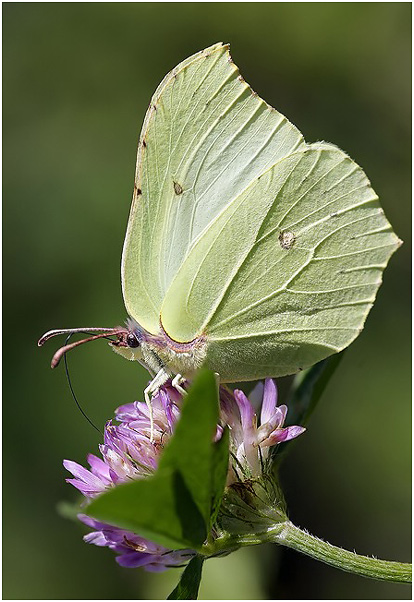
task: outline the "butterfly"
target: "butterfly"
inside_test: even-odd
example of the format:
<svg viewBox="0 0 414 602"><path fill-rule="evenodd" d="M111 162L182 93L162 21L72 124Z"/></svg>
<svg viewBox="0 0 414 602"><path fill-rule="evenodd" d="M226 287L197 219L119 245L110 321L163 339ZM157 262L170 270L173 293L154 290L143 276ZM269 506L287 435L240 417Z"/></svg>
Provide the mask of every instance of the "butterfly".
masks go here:
<svg viewBox="0 0 414 602"><path fill-rule="evenodd" d="M386 263L401 242L394 233L365 174L355 162L336 146L323 142L307 144L301 133L289 120L257 96L241 76L231 58L228 45L218 43L184 60L165 77L154 93L146 114L139 141L133 197L122 256L122 290L129 318L125 327L51 330L40 339L39 344L58 334L82 332L92 333L88 338L62 347L52 359L54 367L65 352L87 341L111 337L111 347L125 358L143 363L153 377L145 392L146 402L169 378L180 391L182 379L190 379L202 365L215 371L223 383L293 374L347 347L358 336L374 301Z"/></svg>

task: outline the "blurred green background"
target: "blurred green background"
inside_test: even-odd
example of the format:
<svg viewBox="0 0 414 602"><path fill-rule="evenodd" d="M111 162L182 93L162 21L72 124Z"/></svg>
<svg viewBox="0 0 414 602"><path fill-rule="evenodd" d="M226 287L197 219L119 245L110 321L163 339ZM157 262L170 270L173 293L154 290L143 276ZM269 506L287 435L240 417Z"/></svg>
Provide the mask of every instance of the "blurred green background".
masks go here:
<svg viewBox="0 0 414 602"><path fill-rule="evenodd" d="M3 42L4 356L4 550L4 599L130 599L165 598L179 577L173 570L160 576L116 566L112 552L82 543L82 526L58 516L57 507L63 500L76 500L76 491L64 482L63 457L83 462L88 451L96 451L100 439L73 405L62 367L51 373L48 362L59 341L37 350L37 338L50 327L115 326L126 319L120 287L120 257L132 191L137 138L149 99L162 77L183 58L217 41L230 42L233 59L254 89L300 128L308 141L328 140L343 148L366 170L390 220L404 244L392 260L363 334L350 348L315 413L307 433L298 440L281 473L292 520L318 536L360 553L409 562L410 556L410 222L411 3L3 3ZM208 561L200 597L207 599L409 599L408 587L379 583L340 572L295 553L270 546L244 550L225 559ZM87 413L101 426L117 406L141 397L147 375L138 367L109 352L105 343L95 343L70 355L73 384Z"/></svg>

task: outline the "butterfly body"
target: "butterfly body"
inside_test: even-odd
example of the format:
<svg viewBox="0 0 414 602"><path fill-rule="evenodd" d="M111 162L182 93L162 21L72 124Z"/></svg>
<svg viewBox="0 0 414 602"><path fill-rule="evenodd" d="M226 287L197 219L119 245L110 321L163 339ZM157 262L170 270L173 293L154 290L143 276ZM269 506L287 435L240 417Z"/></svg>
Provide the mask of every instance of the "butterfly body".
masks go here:
<svg viewBox="0 0 414 602"><path fill-rule="evenodd" d="M219 374L223 383L293 374L347 347L360 333L380 285L384 268L401 241L396 237L363 170L338 147L324 142L306 143L300 131L289 120L257 96L240 75L229 54L228 45L217 44L184 60L165 77L153 96L143 124L138 149L133 198L123 250L121 276L124 300L129 319L126 329L113 329L112 348L128 359L140 361L154 377L146 396L170 376L181 375L189 379L202 364Z"/></svg>

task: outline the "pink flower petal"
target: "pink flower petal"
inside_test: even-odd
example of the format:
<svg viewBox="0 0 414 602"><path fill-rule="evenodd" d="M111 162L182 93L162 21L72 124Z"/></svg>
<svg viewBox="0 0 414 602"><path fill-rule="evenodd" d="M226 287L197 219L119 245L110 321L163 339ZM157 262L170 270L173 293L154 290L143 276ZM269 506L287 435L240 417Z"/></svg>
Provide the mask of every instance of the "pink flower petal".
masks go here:
<svg viewBox="0 0 414 602"><path fill-rule="evenodd" d="M90 486L94 489L100 491L104 489L105 485L99 477L93 474L88 470L83 467L77 463L73 461L68 460L64 460L63 464L66 469L73 474L74 477L84 483Z"/></svg>
<svg viewBox="0 0 414 602"><path fill-rule="evenodd" d="M274 412L277 405L277 399L278 397L276 385L273 379L266 379L264 387L263 398L261 413L261 424L268 422L271 418Z"/></svg>
<svg viewBox="0 0 414 602"><path fill-rule="evenodd" d="M301 434L306 430L304 427L298 426L291 426L281 429L277 429L265 440L261 442L261 446L270 446L286 441L290 440L297 437Z"/></svg>
<svg viewBox="0 0 414 602"><path fill-rule="evenodd" d="M109 484L111 481L109 473L109 468L104 461L93 454L89 454L87 457L88 462L91 468L91 472L95 475Z"/></svg>
<svg viewBox="0 0 414 602"><path fill-rule="evenodd" d="M249 400L241 390L235 390L234 395L240 412L242 427L245 432L251 432L255 427L255 420L256 416L253 408Z"/></svg>

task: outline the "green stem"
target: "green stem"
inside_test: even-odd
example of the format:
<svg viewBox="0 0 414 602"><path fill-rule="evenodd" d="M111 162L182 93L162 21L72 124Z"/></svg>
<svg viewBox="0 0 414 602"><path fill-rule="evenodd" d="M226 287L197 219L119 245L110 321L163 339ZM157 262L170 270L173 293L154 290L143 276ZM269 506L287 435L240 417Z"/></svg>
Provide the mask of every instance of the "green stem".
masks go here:
<svg viewBox="0 0 414 602"><path fill-rule="evenodd" d="M410 583L412 579L412 564L381 560L375 558L363 556L357 554L332 545L317 538L293 525L289 520L281 524L276 525L260 537L262 542L273 542L299 551L313 558L345 571L371 578L402 583Z"/></svg>
<svg viewBox="0 0 414 602"><path fill-rule="evenodd" d="M233 551L241 547L249 545L256 545L264 543L276 543L296 550L325 563L345 571L374 579L400 583L412 583L412 564L381 560L356 554L325 542L293 525L290 521L284 521L276 524L265 532L255 534L231 535L227 534L220 537L211 544L203 547L202 554L209 556L215 556Z"/></svg>

